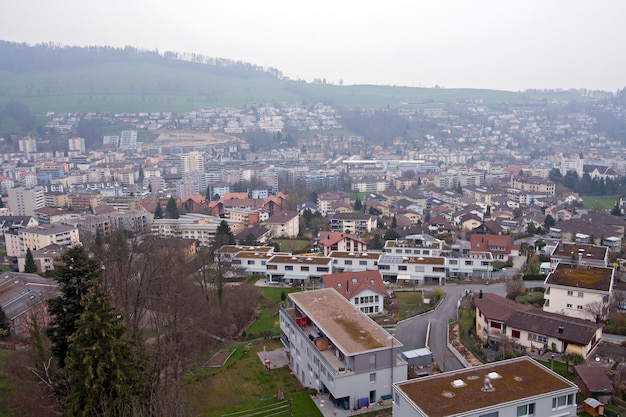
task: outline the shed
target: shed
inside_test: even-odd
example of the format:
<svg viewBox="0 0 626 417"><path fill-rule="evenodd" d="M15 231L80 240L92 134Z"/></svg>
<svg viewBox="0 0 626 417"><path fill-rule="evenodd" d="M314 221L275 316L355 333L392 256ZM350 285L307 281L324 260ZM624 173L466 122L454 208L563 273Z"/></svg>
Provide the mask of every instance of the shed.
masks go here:
<svg viewBox="0 0 626 417"><path fill-rule="evenodd" d="M613 385L604 368L599 366L581 366L583 365L574 367L574 374L575 380L581 391L584 395L605 404L609 402L614 393Z"/></svg>
<svg viewBox="0 0 626 417"><path fill-rule="evenodd" d="M432 357L432 353L427 347L402 352L402 356L407 362L409 366L413 366L417 367L422 366L427 366L431 364L433 360Z"/></svg>
<svg viewBox="0 0 626 417"><path fill-rule="evenodd" d="M604 405L595 399L593 398L588 398L584 400L584 411L589 414L593 417L599 415L604 415Z"/></svg>

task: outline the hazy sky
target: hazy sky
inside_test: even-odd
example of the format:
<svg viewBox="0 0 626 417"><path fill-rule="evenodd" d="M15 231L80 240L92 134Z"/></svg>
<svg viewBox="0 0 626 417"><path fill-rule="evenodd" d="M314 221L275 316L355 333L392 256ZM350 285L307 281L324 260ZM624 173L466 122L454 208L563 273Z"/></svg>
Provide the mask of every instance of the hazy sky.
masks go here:
<svg viewBox="0 0 626 417"><path fill-rule="evenodd" d="M72 45L90 45L133 46L141 48L197 53L275 67L292 79L326 78L327 82L350 84L370 84L483 88L518 90L529 88L585 88L615 91L626 86L626 0L391 0L374 2L369 0L175 0L6 0L0 15L0 39L30 43L49 42Z"/></svg>

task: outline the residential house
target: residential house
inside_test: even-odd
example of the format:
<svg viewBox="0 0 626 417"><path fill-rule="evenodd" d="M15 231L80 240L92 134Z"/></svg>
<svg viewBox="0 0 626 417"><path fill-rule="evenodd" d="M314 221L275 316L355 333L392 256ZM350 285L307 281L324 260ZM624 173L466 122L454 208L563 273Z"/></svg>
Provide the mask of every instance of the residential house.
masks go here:
<svg viewBox="0 0 626 417"><path fill-rule="evenodd" d="M600 246L589 244L570 242L566 242L558 241L550 254L551 268L554 269L560 263L572 265L586 265L600 267L608 267L609 248L605 246Z"/></svg>
<svg viewBox="0 0 626 417"><path fill-rule="evenodd" d="M514 245L513 244L513 240L511 235L476 234L478 233L473 233L470 238L471 251L476 252L490 252L494 260L506 260L510 256L519 256L519 247Z"/></svg>
<svg viewBox="0 0 626 417"><path fill-rule="evenodd" d="M581 319L548 312L520 304L506 298L494 294L481 292L474 295L474 303L476 307L476 330L477 334L485 344L493 341L497 343L511 342L517 345L522 349L531 351L553 349L557 352L577 353L586 358L600 340L602 335L602 325Z"/></svg>
<svg viewBox="0 0 626 417"><path fill-rule="evenodd" d="M35 216L0 216L0 234L3 235L6 233L16 233L20 229L34 227L40 225Z"/></svg>
<svg viewBox="0 0 626 417"><path fill-rule="evenodd" d="M299 217L297 211L289 211L285 210L277 213L270 217L264 224L271 232L274 237L294 238L297 237L300 231Z"/></svg>
<svg viewBox="0 0 626 417"><path fill-rule="evenodd" d="M576 405L577 385L528 357L523 356L518 358L437 374L393 384L393 407L392 412L394 417L430 417L467 416L471 417L524 416L573 416L577 414Z"/></svg>
<svg viewBox="0 0 626 417"><path fill-rule="evenodd" d="M316 242L320 252L327 256L333 251L354 252L367 252L367 243L359 238L357 235L335 232L320 231Z"/></svg>
<svg viewBox="0 0 626 417"><path fill-rule="evenodd" d="M288 352L289 366L304 387L321 392L328 392L330 400L327 405L331 409L336 406L348 410L366 407L392 395L392 383L407 380L407 363L400 355L402 344L332 287L318 290L290 293L289 298L293 306L287 309L282 307L279 312L282 340Z"/></svg>
<svg viewBox="0 0 626 417"><path fill-rule="evenodd" d="M241 244L244 242L248 241L250 237L253 237L256 244L265 244L269 242L272 236L270 231L265 227L261 226L257 227L251 226L242 230L238 233L234 235L235 242Z"/></svg>
<svg viewBox="0 0 626 417"><path fill-rule="evenodd" d="M544 282L545 289L543 310L545 311L593 321L605 320L608 315L609 303L614 281L615 270L611 268L600 267L585 265L571 265L560 262L556 267L546 278Z"/></svg>
<svg viewBox="0 0 626 417"><path fill-rule="evenodd" d="M345 233L348 234L354 233L358 235L362 233L371 233L372 230L376 229L377 223L377 217L364 213L336 213L330 217L330 226L332 231Z"/></svg>
<svg viewBox="0 0 626 417"><path fill-rule="evenodd" d="M366 314L382 314L384 309L384 298L388 296L388 292L379 272L375 270L367 270L358 272L348 272L328 274L322 276L322 288L333 288L344 297Z"/></svg>

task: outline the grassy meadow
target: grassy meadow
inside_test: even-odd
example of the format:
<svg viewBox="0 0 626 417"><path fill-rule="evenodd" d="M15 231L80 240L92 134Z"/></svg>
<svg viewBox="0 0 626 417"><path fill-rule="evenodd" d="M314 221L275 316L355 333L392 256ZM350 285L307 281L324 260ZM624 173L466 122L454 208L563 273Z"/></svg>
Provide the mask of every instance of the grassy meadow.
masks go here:
<svg viewBox="0 0 626 417"><path fill-rule="evenodd" d="M589 209L593 208L595 204L607 210L611 210L614 207L615 203L619 201L619 196L588 196L583 198L583 202L584 208Z"/></svg>
<svg viewBox="0 0 626 417"><path fill-rule="evenodd" d="M232 345L222 346L218 349L233 348L237 351L231 356L224 367L208 369L200 368L194 372L189 374L185 394L192 415L209 417L231 415L239 415L243 416L280 402L276 397L278 390L282 392L287 400L291 398L293 402L294 415L321 416L307 390L303 390L301 385L288 367L272 369L270 373L261 362L257 354L265 349L270 350L284 347L279 341L259 340L248 345ZM272 414L268 410L268 414L254 414L259 417ZM273 406L267 409L274 410Z"/></svg>
<svg viewBox="0 0 626 417"><path fill-rule="evenodd" d="M545 95L493 90L426 88L390 86L318 84L275 78L260 72L243 75L230 75L223 70L217 73L207 66L178 63L131 62L127 63L114 63L76 66L69 68L45 71L7 72L0 78L0 105L12 100L17 100L26 104L35 112L73 112L96 111L127 112L188 111L202 108L231 106L240 108L250 104L287 102L324 103L339 107L392 107L433 108L462 101L478 99L484 103L533 103L543 99ZM549 94L551 100L583 100L585 98L568 93Z"/></svg>

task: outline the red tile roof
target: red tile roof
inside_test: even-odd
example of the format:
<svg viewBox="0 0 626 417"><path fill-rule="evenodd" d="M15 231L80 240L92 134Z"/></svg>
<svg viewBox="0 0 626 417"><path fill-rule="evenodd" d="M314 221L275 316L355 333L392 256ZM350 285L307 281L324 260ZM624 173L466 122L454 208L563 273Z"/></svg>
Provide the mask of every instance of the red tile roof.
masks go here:
<svg viewBox="0 0 626 417"><path fill-rule="evenodd" d="M358 272L348 272L322 275L322 279L325 288L333 288L338 291L341 295L348 299L360 293L368 288L383 295L389 295L378 270L367 270Z"/></svg>

